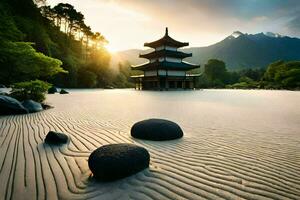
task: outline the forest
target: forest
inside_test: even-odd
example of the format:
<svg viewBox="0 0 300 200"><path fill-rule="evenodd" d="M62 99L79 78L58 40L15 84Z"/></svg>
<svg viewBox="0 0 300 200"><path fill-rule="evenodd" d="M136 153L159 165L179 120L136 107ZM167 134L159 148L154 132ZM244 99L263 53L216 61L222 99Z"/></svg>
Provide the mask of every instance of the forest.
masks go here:
<svg viewBox="0 0 300 200"><path fill-rule="evenodd" d="M197 81L197 88L219 88L242 89L279 89L300 90L300 61L277 61L268 65L266 69L261 68L257 69L253 69L251 68L238 71L228 71L224 62L220 60L214 59L210 59L204 67L204 71Z"/></svg>
<svg viewBox="0 0 300 200"><path fill-rule="evenodd" d="M108 42L104 36L98 32L93 32L89 26L84 23L84 15L69 4L60 3L54 7L46 6L45 1L19 0L1 0L0 5L0 83L8 86L13 83L38 79L49 82L59 87L78 88L91 88L96 87L101 88L110 87L132 87L132 83L128 82L129 74L129 65L120 63L117 70L110 69L110 55L105 46Z"/></svg>

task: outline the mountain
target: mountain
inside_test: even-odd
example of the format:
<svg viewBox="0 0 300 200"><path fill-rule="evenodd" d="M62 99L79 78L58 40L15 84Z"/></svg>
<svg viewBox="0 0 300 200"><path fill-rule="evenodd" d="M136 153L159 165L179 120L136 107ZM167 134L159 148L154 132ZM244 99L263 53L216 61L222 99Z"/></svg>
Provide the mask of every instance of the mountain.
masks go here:
<svg viewBox="0 0 300 200"><path fill-rule="evenodd" d="M224 60L229 70L235 70L249 68L258 68L265 67L272 62L279 60L300 60L300 39L281 35L269 32L265 33L252 34L248 34L237 31L218 43L205 47L201 47L183 48L182 51L190 53L194 56L185 60L194 63L199 63L203 66L209 59L214 58ZM133 65L142 63L147 61L144 59L138 58L139 53L144 53L144 50L133 49L135 50L127 50L118 53L119 57L118 62L127 60ZM113 61L117 61L114 57Z"/></svg>

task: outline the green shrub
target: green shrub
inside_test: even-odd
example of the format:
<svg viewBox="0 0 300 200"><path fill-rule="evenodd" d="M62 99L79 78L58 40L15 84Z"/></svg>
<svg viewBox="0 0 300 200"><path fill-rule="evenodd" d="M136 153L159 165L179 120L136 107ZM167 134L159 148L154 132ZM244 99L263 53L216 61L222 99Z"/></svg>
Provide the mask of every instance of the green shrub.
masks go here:
<svg viewBox="0 0 300 200"><path fill-rule="evenodd" d="M10 96L19 100L20 101L28 100L30 99L39 102L43 102L45 99L45 95L48 90L51 86L52 85L48 83L43 81L37 80L33 81L23 82L16 83L12 85L12 90Z"/></svg>

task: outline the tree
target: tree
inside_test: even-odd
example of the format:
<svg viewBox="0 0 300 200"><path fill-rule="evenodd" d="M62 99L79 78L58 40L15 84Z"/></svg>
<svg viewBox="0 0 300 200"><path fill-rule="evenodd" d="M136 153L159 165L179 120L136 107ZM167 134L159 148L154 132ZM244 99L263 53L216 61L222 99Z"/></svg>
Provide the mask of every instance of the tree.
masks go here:
<svg viewBox="0 0 300 200"><path fill-rule="evenodd" d="M227 70L224 62L220 60L215 59L211 59L209 60L208 61L206 65L205 63L205 70L204 72L207 77L212 81L218 81L216 80L224 81L226 79L227 75Z"/></svg>
<svg viewBox="0 0 300 200"><path fill-rule="evenodd" d="M58 73L66 71L61 68L62 62L57 59L51 58L41 53L36 52L34 48L31 45L31 43L21 42L1 41L0 44L1 48L0 49L0 82L10 84L16 82L22 81L26 81L38 78L46 79Z"/></svg>
<svg viewBox="0 0 300 200"><path fill-rule="evenodd" d="M88 88L93 88L97 86L97 75L94 73L84 68L81 68L79 71L79 75L78 79L79 79L78 81L81 87Z"/></svg>
<svg viewBox="0 0 300 200"><path fill-rule="evenodd" d="M300 86L300 61L292 61L288 62L280 61L276 61L278 62L271 63L268 67L264 75L263 80L267 83L267 87L276 88L287 88L285 89L299 88Z"/></svg>
<svg viewBox="0 0 300 200"><path fill-rule="evenodd" d="M33 100L38 102L42 102L46 99L45 95L48 90L51 86L52 85L48 83L43 81L38 80L34 80L34 81L23 82L15 83L12 86L12 90L10 96L19 100L20 101L29 100Z"/></svg>

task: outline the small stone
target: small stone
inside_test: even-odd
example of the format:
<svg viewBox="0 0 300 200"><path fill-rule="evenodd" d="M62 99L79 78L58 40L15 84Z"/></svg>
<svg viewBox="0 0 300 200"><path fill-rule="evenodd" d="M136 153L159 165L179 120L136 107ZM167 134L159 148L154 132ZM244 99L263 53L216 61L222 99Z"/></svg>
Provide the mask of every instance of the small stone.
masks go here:
<svg viewBox="0 0 300 200"><path fill-rule="evenodd" d="M38 112L43 110L43 108L41 104L41 103L36 102L32 100L26 100L22 102L22 105L31 113Z"/></svg>
<svg viewBox="0 0 300 200"><path fill-rule="evenodd" d="M58 145L61 144L67 143L68 139L68 136L62 133L55 132L53 131L49 131L47 135L46 134L45 143L50 144Z"/></svg>
<svg viewBox="0 0 300 200"><path fill-rule="evenodd" d="M168 120L160 119L147 119L149 120L144 120L136 123L132 126L131 131L131 136L135 138L148 140L159 141L170 140L177 139L183 137L183 132L179 125L174 122Z"/></svg>
<svg viewBox="0 0 300 200"><path fill-rule="evenodd" d="M88 163L89 167L92 172L95 179L102 181L110 181L126 177L136 173L144 169L149 167L150 157L149 153L145 148L132 144L122 143L124 144L115 144L105 145L95 150L89 157Z"/></svg>
<svg viewBox="0 0 300 200"><path fill-rule="evenodd" d="M63 89L61 89L60 92L60 94L69 94L69 92Z"/></svg>
<svg viewBox="0 0 300 200"><path fill-rule="evenodd" d="M53 94L58 92L56 87L52 86L52 87L48 89L48 94Z"/></svg>

